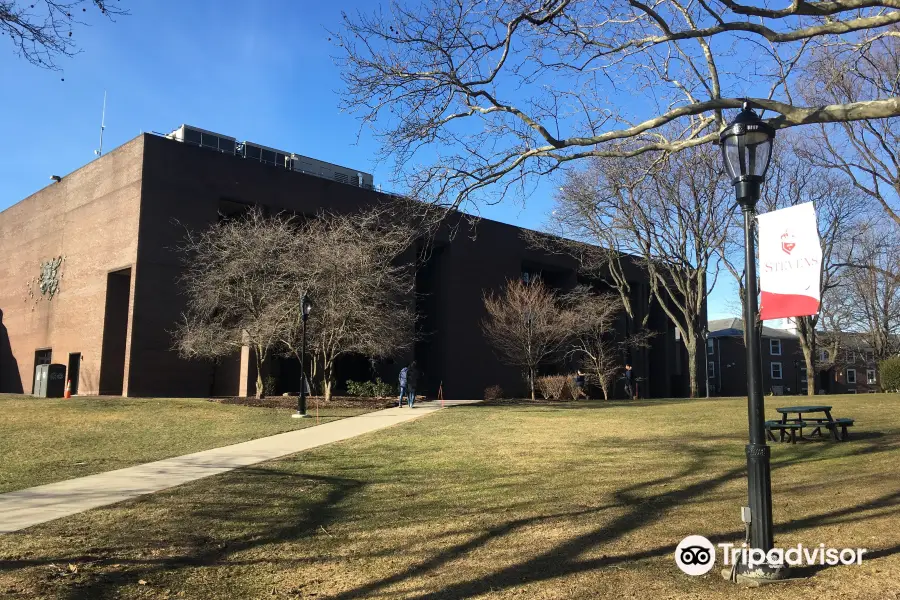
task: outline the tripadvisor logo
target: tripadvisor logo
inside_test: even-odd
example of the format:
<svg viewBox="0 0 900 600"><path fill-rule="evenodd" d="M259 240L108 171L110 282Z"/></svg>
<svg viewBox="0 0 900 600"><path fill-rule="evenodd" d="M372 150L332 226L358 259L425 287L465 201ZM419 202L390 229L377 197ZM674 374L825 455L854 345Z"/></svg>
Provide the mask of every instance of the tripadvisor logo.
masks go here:
<svg viewBox="0 0 900 600"><path fill-rule="evenodd" d="M766 565L785 565L789 566L812 565L860 565L867 550L863 548L827 548L824 543L809 548L802 544L789 548L774 548L766 552L760 549L747 547L745 543L740 546L730 543L721 543L716 546L722 549L723 561L724 566L730 566L736 563L744 564L751 568ZM675 563L685 573L692 576L707 574L713 567L716 559L716 548L707 538L697 535L692 535L683 539L675 549Z"/></svg>
<svg viewBox="0 0 900 600"><path fill-rule="evenodd" d="M715 563L715 548L711 542L705 537L697 535L692 535L683 539L676 548L675 555L675 560L678 567L688 575L695 576L706 574L712 569Z"/></svg>

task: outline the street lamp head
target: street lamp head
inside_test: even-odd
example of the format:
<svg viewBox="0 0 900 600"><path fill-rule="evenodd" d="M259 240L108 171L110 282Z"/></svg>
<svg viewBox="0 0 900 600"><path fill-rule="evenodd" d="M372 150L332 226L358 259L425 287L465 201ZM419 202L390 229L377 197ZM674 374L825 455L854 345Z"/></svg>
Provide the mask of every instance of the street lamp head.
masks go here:
<svg viewBox="0 0 900 600"><path fill-rule="evenodd" d="M303 319L306 320L311 312L312 303L308 295L303 295L301 302L301 306Z"/></svg>
<svg viewBox="0 0 900 600"><path fill-rule="evenodd" d="M742 110L732 122L719 134L725 168L735 186L744 183L752 183L758 186L765 176L770 161L775 130L767 124L744 102Z"/></svg>

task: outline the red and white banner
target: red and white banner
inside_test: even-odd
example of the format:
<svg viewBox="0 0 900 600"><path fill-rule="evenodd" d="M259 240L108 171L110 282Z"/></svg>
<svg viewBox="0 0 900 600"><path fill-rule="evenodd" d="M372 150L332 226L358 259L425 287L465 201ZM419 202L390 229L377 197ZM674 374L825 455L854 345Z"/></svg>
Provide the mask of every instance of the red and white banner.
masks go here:
<svg viewBox="0 0 900 600"><path fill-rule="evenodd" d="M760 278L760 320L768 320L789 317L810 316L818 313L820 306L820 287L822 260L822 252L818 232L814 204L810 202L763 214L758 216Z"/></svg>

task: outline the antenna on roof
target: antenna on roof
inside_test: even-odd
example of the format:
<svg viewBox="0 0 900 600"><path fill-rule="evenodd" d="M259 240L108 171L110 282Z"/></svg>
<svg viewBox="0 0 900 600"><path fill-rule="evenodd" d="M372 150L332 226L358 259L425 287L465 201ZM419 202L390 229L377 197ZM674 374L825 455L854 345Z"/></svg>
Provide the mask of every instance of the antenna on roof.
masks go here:
<svg viewBox="0 0 900 600"><path fill-rule="evenodd" d="M105 127L105 112L107 93L108 92L104 91L104 97L102 114L101 121L100 138L100 142L99 149L94 151L95 155L99 157L102 156L103 134Z"/></svg>

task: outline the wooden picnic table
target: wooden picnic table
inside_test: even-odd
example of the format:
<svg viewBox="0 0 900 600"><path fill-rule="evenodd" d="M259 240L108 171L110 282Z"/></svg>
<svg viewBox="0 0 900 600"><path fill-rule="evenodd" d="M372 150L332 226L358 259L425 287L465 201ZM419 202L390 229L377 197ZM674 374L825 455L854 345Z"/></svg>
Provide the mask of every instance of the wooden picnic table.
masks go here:
<svg viewBox="0 0 900 600"><path fill-rule="evenodd" d="M802 426L810 426L815 427L813 433L818 432L821 437L821 427L824 426L829 429L835 441L840 441L837 424L831 413L832 406L818 405L807 405L805 406L798 406L782 407L776 408L776 411L782 415L781 421L782 425L786 425L791 422L802 424L800 431L800 438L803 439ZM803 415L815 414L817 413L824 413L824 418L820 417L810 417L804 418ZM797 414L797 418L789 418L793 414Z"/></svg>

